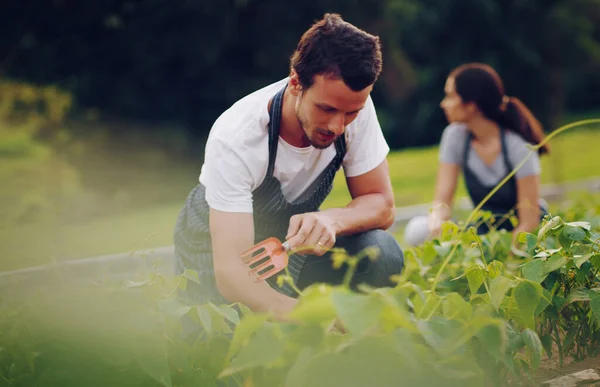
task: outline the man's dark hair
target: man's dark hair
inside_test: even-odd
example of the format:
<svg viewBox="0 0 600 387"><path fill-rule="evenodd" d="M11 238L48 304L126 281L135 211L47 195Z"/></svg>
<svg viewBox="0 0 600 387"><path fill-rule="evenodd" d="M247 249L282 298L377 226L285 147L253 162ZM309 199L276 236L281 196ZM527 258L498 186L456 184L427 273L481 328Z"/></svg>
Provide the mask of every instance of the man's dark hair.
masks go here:
<svg viewBox="0 0 600 387"><path fill-rule="evenodd" d="M381 46L379 38L368 33L343 20L338 13L326 13L323 18L312 25L302 36L295 51L290 59L290 67L297 72L302 87L309 88L313 83L315 75L320 74L341 78L348 87L355 91L359 91L370 85L375 83L382 69L382 61Z"/></svg>

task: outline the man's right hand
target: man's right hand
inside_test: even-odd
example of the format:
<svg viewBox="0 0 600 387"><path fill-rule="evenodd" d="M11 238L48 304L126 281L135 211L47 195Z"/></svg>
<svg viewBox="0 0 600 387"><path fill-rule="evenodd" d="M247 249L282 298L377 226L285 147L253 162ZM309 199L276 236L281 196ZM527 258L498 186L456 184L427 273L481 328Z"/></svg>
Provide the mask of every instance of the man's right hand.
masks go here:
<svg viewBox="0 0 600 387"><path fill-rule="evenodd" d="M291 249L306 254L322 256L335 245L337 234L334 220L324 211L322 212L312 212L291 216L286 239Z"/></svg>
<svg viewBox="0 0 600 387"><path fill-rule="evenodd" d="M240 254L254 245L254 230L253 215L249 213L242 213L226 212L210 209L210 228L212 240L214 269L218 289L222 296L231 302L240 302L256 312L272 312L277 315L281 316L292 310L296 304L297 300L279 293L266 282L257 283L254 276L249 275L250 268L243 263Z"/></svg>

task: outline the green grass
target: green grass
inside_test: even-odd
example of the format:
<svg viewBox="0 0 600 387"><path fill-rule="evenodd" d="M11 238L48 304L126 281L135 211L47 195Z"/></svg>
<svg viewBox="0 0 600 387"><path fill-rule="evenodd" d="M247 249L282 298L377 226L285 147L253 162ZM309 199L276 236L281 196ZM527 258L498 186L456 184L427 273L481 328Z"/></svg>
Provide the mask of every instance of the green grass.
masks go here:
<svg viewBox="0 0 600 387"><path fill-rule="evenodd" d="M186 165L187 171L178 170L172 174L168 166L160 170L164 184L157 188L163 191L170 190L181 199L165 201L160 205L127 211L117 215L98 216L77 222L28 224L0 229L0 271L49 263L53 261L88 257L163 246L172 244L173 227L188 190L194 183L200 166ZM588 130L582 129L564 133L552 140L553 154L542 161L543 172L542 181L546 183L569 181L600 176L600 151L600 126ZM433 196L437 163L437 147L392 152L389 157L391 177L395 193L396 206L402 206L430 202ZM323 207L342 206L350 199L341 173L336 176L334 188ZM158 180L155 175L145 189L150 193ZM457 195L462 197L465 193L462 183L458 187ZM141 166L132 166L132 171L140 170ZM183 179L185 175L189 176L189 181ZM125 172L118 170L122 177Z"/></svg>

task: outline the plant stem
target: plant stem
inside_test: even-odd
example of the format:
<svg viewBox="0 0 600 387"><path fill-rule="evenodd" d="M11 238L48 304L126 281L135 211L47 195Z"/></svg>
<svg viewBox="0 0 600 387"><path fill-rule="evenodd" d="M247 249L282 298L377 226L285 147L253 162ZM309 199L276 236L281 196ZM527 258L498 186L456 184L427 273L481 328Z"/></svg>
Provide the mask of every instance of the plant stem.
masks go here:
<svg viewBox="0 0 600 387"><path fill-rule="evenodd" d="M297 286L294 281L293 278L290 273L287 264L284 269L286 273L286 274L290 280L288 281L287 281L290 286L298 295L298 296L302 296L303 293L302 292Z"/></svg>
<svg viewBox="0 0 600 387"><path fill-rule="evenodd" d="M560 338L558 326L556 322L554 322L553 325L553 329L555 336L555 344L556 342L558 348L559 362L559 366L561 366L562 368L563 362L563 351Z"/></svg>

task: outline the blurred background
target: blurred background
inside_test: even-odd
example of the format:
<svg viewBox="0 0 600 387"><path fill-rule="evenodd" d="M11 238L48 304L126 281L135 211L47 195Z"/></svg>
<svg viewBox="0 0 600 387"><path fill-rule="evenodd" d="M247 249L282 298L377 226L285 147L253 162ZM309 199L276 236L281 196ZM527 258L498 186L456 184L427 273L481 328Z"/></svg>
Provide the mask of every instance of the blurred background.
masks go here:
<svg viewBox="0 0 600 387"><path fill-rule="evenodd" d="M432 199L439 139L446 123L439 106L447 73L461 63L475 61L489 63L502 75L508 95L518 96L532 109L548 133L565 124L588 118L600 118L600 0L453 0L373 0L368 2L333 0L290 2L270 0L109 0L90 2L67 0L4 0L0 6L0 271L64 260L171 245L174 222L189 190L196 184L203 160L204 142L214 120L237 99L288 74L288 60L303 32L326 12L339 12L344 19L382 38L385 67L373 93L381 124L392 150L390 162L397 207L425 203ZM600 176L600 125L589 125L563 133L552 140L553 154L543 159L543 183L564 184ZM342 205L349 199L340 175L326 206Z"/></svg>

